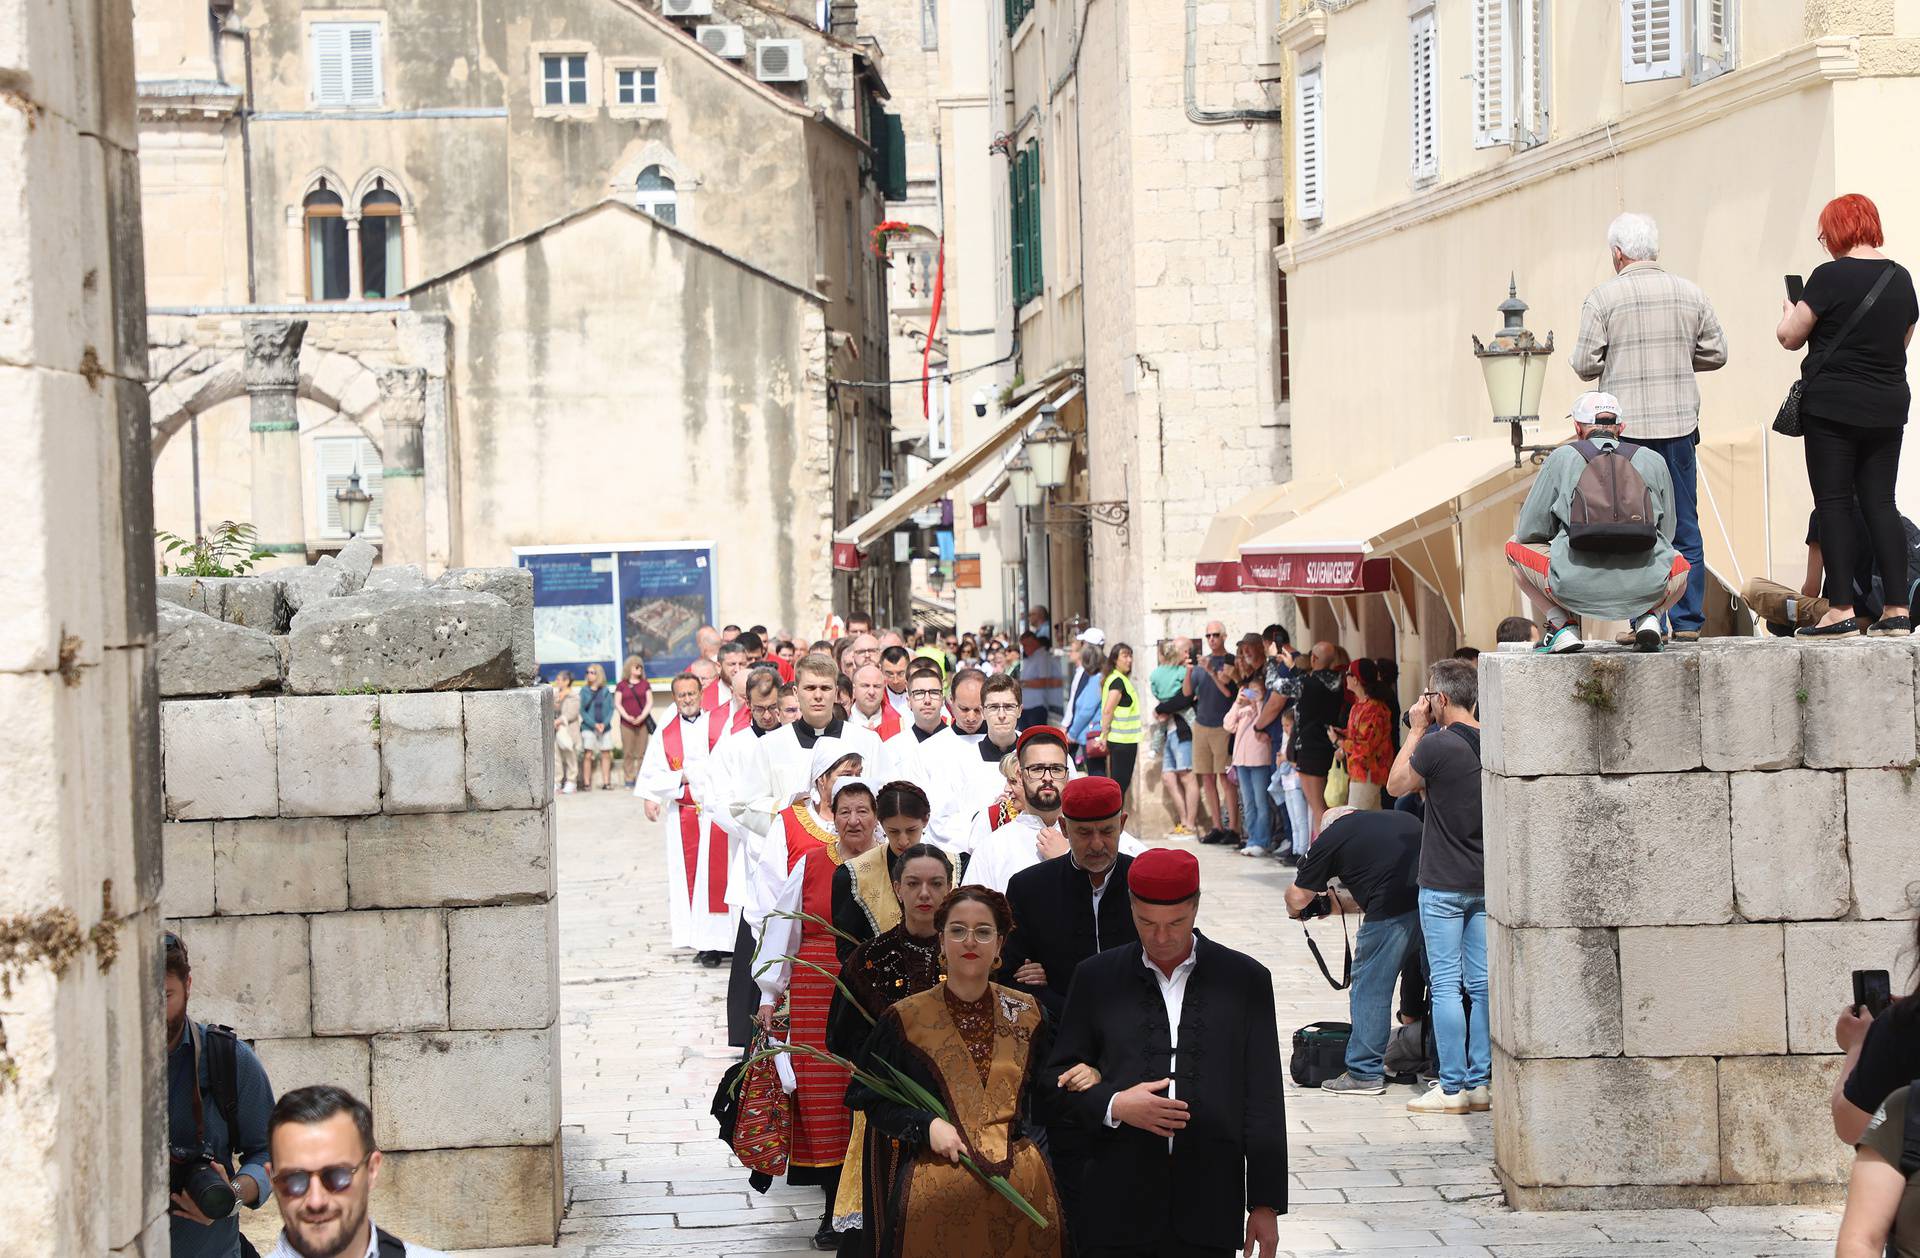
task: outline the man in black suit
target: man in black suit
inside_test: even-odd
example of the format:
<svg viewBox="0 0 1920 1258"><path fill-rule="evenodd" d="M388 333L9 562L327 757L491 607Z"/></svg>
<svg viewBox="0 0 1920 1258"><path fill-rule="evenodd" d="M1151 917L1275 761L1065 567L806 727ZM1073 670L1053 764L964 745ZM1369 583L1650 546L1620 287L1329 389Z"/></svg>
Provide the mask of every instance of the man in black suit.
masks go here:
<svg viewBox="0 0 1920 1258"><path fill-rule="evenodd" d="M1121 854L1118 846L1127 819L1118 782L1104 777L1087 777L1070 782L1062 793L1061 825L1070 846L1070 852L1022 870L1011 878L1006 893L1015 923L1003 956L1002 972L1041 1001L1051 1019L1059 1019L1074 972L1081 962L1098 952L1137 941L1126 884L1131 857Z"/></svg>
<svg viewBox="0 0 1920 1258"><path fill-rule="evenodd" d="M1195 929L1199 899L1198 863L1190 852L1156 848L1134 859L1127 875L1138 942L1097 954L1081 964L1074 976L1048 1068L1063 1080L1064 1101L1079 1126L1093 1133L1076 1251L1084 1258L1223 1258L1241 1248L1252 1258L1271 1258L1277 1248L1277 1216L1286 1210L1287 1172L1281 1062L1271 977L1259 962L1201 936ZM1099 1073L1091 1086L1083 1065Z"/></svg>

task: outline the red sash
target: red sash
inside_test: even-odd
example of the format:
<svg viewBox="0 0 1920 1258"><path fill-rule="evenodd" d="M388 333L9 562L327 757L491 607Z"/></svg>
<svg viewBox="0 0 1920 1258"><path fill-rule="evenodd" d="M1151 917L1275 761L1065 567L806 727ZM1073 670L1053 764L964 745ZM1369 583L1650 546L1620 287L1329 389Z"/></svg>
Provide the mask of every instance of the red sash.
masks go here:
<svg viewBox="0 0 1920 1258"><path fill-rule="evenodd" d="M989 824L990 830L996 830L1011 820L1021 812L1020 808L1010 801L1002 801L990 807L989 816Z"/></svg>
<svg viewBox="0 0 1920 1258"><path fill-rule="evenodd" d="M702 826L699 806L691 794L690 785L684 784L677 800L688 895L690 901L696 888ZM727 837L718 826L707 826L709 868L709 913L723 914L729 911L725 898L728 869ZM678 773L684 769L685 757L683 732L684 721L676 714L661 733L669 767ZM721 731L718 721L708 720L708 742L710 755L719 740Z"/></svg>
<svg viewBox="0 0 1920 1258"><path fill-rule="evenodd" d="M716 678L703 689L701 697L701 707L703 711L710 713L724 706L730 697L720 678Z"/></svg>
<svg viewBox="0 0 1920 1258"><path fill-rule="evenodd" d="M884 742L900 734L904 728L900 715L889 700L883 699L883 704L875 732L880 740Z"/></svg>

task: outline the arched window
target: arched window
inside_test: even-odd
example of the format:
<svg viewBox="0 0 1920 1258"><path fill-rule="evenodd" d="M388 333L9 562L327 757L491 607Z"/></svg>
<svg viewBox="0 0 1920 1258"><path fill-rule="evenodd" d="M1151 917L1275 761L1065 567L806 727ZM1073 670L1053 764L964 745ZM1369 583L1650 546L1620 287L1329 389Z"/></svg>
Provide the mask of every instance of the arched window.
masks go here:
<svg viewBox="0 0 1920 1258"><path fill-rule="evenodd" d="M361 218L359 233L363 297L369 301L395 297L405 288L401 223L402 203L400 197L387 187L384 180L377 180L373 189L363 197L360 208Z"/></svg>
<svg viewBox="0 0 1920 1258"><path fill-rule="evenodd" d="M677 194L675 182L660 165L651 165L642 170L638 178L636 188L636 208L668 224L677 224Z"/></svg>
<svg viewBox="0 0 1920 1258"><path fill-rule="evenodd" d="M350 295L350 265L343 200L323 178L307 196L303 204L307 247L307 296L312 301L345 301Z"/></svg>

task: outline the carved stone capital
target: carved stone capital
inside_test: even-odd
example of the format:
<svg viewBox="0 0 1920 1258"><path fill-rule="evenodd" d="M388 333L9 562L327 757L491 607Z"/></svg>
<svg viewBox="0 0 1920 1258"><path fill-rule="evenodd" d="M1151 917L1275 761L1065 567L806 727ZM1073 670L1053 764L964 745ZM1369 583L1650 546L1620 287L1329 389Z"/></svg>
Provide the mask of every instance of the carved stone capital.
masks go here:
<svg viewBox="0 0 1920 1258"><path fill-rule="evenodd" d="M248 392L293 391L298 387L300 348L308 325L306 320L285 320L264 319L246 321L244 325L246 387Z"/></svg>
<svg viewBox="0 0 1920 1258"><path fill-rule="evenodd" d="M381 370L377 377L381 400L381 416L384 424L417 427L423 424L425 415L427 374L425 369L417 367L396 367Z"/></svg>

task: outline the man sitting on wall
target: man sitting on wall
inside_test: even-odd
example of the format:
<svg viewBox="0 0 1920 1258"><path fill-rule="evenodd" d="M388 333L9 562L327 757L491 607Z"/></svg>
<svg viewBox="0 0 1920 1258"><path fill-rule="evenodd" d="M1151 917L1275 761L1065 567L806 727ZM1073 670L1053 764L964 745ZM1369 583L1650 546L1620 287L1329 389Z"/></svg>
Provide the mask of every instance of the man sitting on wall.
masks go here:
<svg viewBox="0 0 1920 1258"><path fill-rule="evenodd" d="M1583 644L1575 619L1580 615L1630 621L1634 646L1643 652L1660 650L1663 638L1659 617L1686 592L1690 567L1673 543L1676 521L1673 485L1665 461L1651 450L1620 439L1620 402L1609 393L1589 392L1578 397L1572 411L1576 440L1555 450L1545 462L1522 507L1506 551L1516 582L1542 616L1545 635L1536 650L1545 654L1579 651Z"/></svg>

